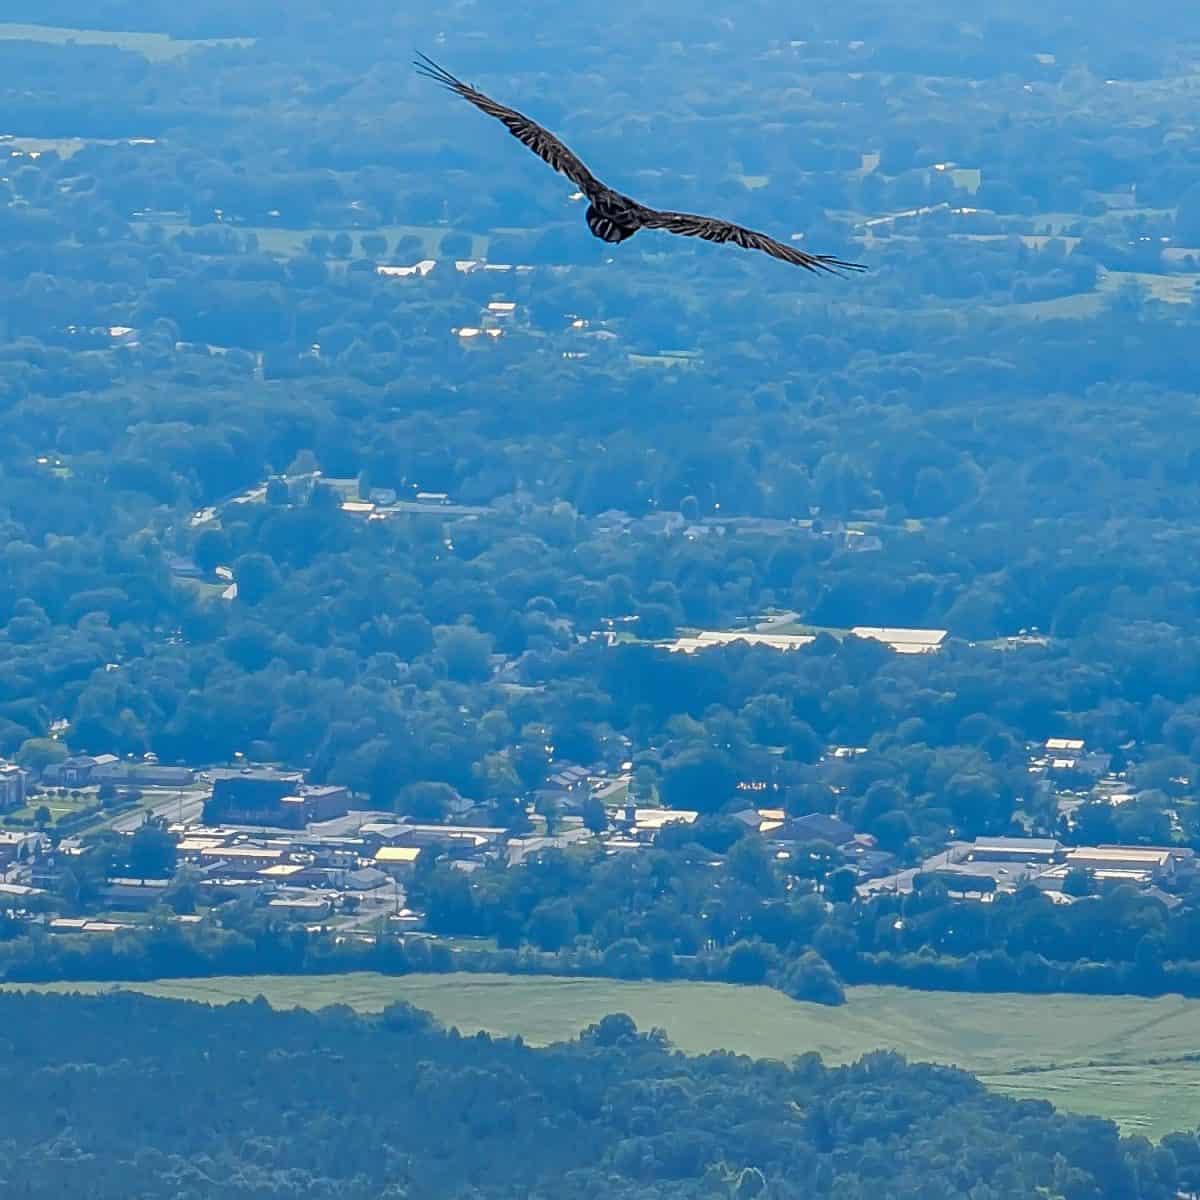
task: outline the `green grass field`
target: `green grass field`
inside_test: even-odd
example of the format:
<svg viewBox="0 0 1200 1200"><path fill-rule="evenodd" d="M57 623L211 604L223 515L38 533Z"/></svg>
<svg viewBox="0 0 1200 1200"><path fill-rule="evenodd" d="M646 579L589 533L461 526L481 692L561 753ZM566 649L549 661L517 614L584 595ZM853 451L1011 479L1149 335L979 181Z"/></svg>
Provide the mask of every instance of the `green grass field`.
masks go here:
<svg viewBox="0 0 1200 1200"><path fill-rule="evenodd" d="M11 818L19 822L32 821L40 807L44 806L49 810L52 823L64 817L73 816L81 809L95 802L95 795L82 794L77 799L69 795L61 796L55 793L45 793L30 798L30 802L21 808L13 810L5 814L4 823L8 823Z"/></svg>
<svg viewBox="0 0 1200 1200"><path fill-rule="evenodd" d="M784 1059L815 1049L828 1063L844 1063L878 1047L897 1050L912 1059L961 1066L1005 1094L1050 1100L1061 1108L1113 1118L1127 1131L1155 1137L1200 1121L1200 1002L1171 997L1154 1000L1120 997L966 995L883 988L853 988L841 1009L798 1003L771 989L684 983L669 984L486 975L385 977L368 973L335 976L219 978L130 985L155 996L219 1003L262 995L279 1008L340 1003L375 1012L393 1000L407 1000L466 1032L520 1035L536 1045L571 1038L585 1025L614 1010L628 1012L642 1028L662 1026L680 1049L694 1053L717 1049ZM55 991L99 991L112 984L49 985Z"/></svg>
<svg viewBox="0 0 1200 1200"><path fill-rule="evenodd" d="M316 233L330 237L344 231L351 236L355 255L361 253L361 236L375 233L385 236L388 242L388 250L382 261L392 263L397 261L394 249L397 238L412 235L422 239L422 248L416 252L399 256L399 262L404 265L423 254L428 257L441 257L440 241L447 233L458 232L447 227L396 224L370 229L292 229L277 227L231 224L230 228L240 235L255 233L261 252L290 258L304 253L307 240ZM486 235L470 234L472 243L471 258L486 258L490 239ZM168 237L180 232L191 232L192 228L187 222L176 220L157 221ZM136 221L131 224L140 233L150 222Z"/></svg>
<svg viewBox="0 0 1200 1200"><path fill-rule="evenodd" d="M63 45L71 44L92 46L105 45L141 54L150 61L162 61L178 57L197 47L232 46L245 47L253 44L254 39L245 38L191 40L177 40L164 33L128 32L65 28L30 24L0 23L0 40L21 40Z"/></svg>
<svg viewBox="0 0 1200 1200"><path fill-rule="evenodd" d="M1095 289L1091 292L1068 295L1045 300L999 306L995 311L1003 311L1037 319L1077 319L1093 317L1099 313L1107 302L1125 285L1136 283L1145 289L1145 299L1174 304L1188 304L1200 279L1196 273L1165 274L1107 271L1102 273Z"/></svg>
<svg viewBox="0 0 1200 1200"><path fill-rule="evenodd" d="M121 145L150 144L154 139L120 138L81 138L77 137L55 138L44 138L20 136L6 136L0 142L0 158L14 150L26 153L42 154L53 151L63 159L69 159L86 146L95 145L109 147Z"/></svg>

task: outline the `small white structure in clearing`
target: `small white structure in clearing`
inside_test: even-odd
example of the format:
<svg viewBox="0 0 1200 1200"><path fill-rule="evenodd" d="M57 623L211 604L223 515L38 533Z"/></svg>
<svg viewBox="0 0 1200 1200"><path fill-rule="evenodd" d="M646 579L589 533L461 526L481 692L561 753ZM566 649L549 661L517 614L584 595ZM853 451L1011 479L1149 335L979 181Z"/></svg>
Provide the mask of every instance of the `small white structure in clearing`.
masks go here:
<svg viewBox="0 0 1200 1200"><path fill-rule="evenodd" d="M659 808L635 808L633 826L640 832L657 831L666 825L674 823L693 824L698 818L698 812L689 810L678 810Z"/></svg>
<svg viewBox="0 0 1200 1200"><path fill-rule="evenodd" d="M1083 751L1085 744L1082 739L1060 738L1047 738L1044 748L1049 752L1073 752L1078 753Z"/></svg>
<svg viewBox="0 0 1200 1200"><path fill-rule="evenodd" d="M695 636L679 638L667 644L667 649L673 652L694 653L700 650L742 641L752 645L761 645L784 651L797 649L816 640L812 635L794 634L769 634L743 630L730 631L703 631Z"/></svg>
<svg viewBox="0 0 1200 1200"><path fill-rule="evenodd" d="M894 652L906 654L927 653L936 651L947 635L947 630L930 630L857 626L850 630L851 634L860 638L877 640L886 643Z"/></svg>
<svg viewBox="0 0 1200 1200"><path fill-rule="evenodd" d="M488 303L487 308L490 314L500 317L505 317L510 316L515 312L516 306L516 302L504 301L493 301Z"/></svg>
<svg viewBox="0 0 1200 1200"><path fill-rule="evenodd" d="M386 277L407 277L415 275L423 277L429 274L437 265L435 260L422 260L411 266L381 265L376 267L377 274Z"/></svg>

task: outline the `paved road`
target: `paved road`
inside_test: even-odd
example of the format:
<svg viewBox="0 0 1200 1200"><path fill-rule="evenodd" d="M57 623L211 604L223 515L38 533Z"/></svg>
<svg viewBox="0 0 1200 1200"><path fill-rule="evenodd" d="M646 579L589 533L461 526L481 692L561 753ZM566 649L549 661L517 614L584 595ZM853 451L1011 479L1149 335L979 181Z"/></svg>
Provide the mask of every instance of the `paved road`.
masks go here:
<svg viewBox="0 0 1200 1200"><path fill-rule="evenodd" d="M364 898L357 912L350 914L340 914L325 924L340 932L348 932L371 929L381 920L406 906L406 894L402 885L394 891L392 885L386 885L367 894Z"/></svg>
<svg viewBox="0 0 1200 1200"><path fill-rule="evenodd" d="M155 818L162 818L172 823L180 821L187 823L199 821L207 794L194 792L168 792L164 790L160 795L155 795L149 807L136 809L117 817L111 824L111 828L120 833L131 833L141 825L148 815Z"/></svg>

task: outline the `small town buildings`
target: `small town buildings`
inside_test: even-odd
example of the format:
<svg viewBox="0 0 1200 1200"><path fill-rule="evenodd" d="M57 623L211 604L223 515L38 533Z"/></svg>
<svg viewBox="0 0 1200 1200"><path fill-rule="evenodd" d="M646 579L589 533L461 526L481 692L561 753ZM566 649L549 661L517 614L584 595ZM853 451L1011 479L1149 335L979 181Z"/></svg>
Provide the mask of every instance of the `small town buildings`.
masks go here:
<svg viewBox="0 0 1200 1200"><path fill-rule="evenodd" d="M815 636L803 634L777 634L761 633L748 630L729 631L703 631L694 636L682 636L668 643L667 650L689 654L717 646L721 646L741 641L751 645L760 645L784 651L799 649L815 641Z"/></svg>
<svg viewBox="0 0 1200 1200"><path fill-rule="evenodd" d="M640 808L633 805L626 805L619 813L618 824L623 825L630 836L641 842L652 841L659 831L667 825L678 823L693 824L700 816L697 811L660 808Z"/></svg>
<svg viewBox="0 0 1200 1200"><path fill-rule="evenodd" d="M398 265L377 265L376 272L379 276L389 278L401 278L415 276L424 277L434 270L437 264L435 260L423 259L410 266Z"/></svg>
<svg viewBox="0 0 1200 1200"><path fill-rule="evenodd" d="M203 807L205 824L236 824L301 829L308 823L333 819L349 812L350 795L348 788L337 786L315 786L303 784L303 773L262 768L213 772L213 794Z"/></svg>
<svg viewBox="0 0 1200 1200"><path fill-rule="evenodd" d="M582 828L573 828L552 836L534 836L510 838L505 847L509 866L516 866L529 857L550 850L565 850L571 846L590 839L590 832Z"/></svg>
<svg viewBox="0 0 1200 1200"><path fill-rule="evenodd" d="M45 835L39 832L16 830L0 830L0 866L31 859L41 852L49 843Z"/></svg>
<svg viewBox="0 0 1200 1200"><path fill-rule="evenodd" d="M267 902L267 907L272 911L306 921L323 920L329 916L333 909L333 897L328 893L294 892L289 891L272 896Z"/></svg>
<svg viewBox="0 0 1200 1200"><path fill-rule="evenodd" d="M770 837L775 836L782 827L786 819L785 811L778 809L769 809L749 808L732 814L733 818L752 832L764 836Z"/></svg>
<svg viewBox="0 0 1200 1200"><path fill-rule="evenodd" d="M155 907L163 901L163 897L171 881L166 879L111 878L100 892L106 909L122 911L146 911Z"/></svg>
<svg viewBox="0 0 1200 1200"><path fill-rule="evenodd" d="M1084 753L1085 742L1081 739L1053 737L1046 739L1044 744L1045 752L1052 755L1076 755Z"/></svg>
<svg viewBox="0 0 1200 1200"><path fill-rule="evenodd" d="M446 854L468 854L483 851L505 835L507 831L501 827L479 826L463 826L402 822L370 822L359 827L359 835L369 849L385 846L404 846L418 848L433 846Z"/></svg>
<svg viewBox="0 0 1200 1200"><path fill-rule="evenodd" d="M1058 858L1062 850L1060 843L1052 839L1016 838L1003 837L987 838L976 838L969 855L969 860L980 862L1011 862L1034 863L1048 866Z"/></svg>
<svg viewBox="0 0 1200 1200"><path fill-rule="evenodd" d="M79 755L71 756L58 763L48 765L42 771L42 782L49 786L59 786L71 788L83 788L97 782L93 777L97 769L104 769L121 762L116 755L104 754L99 756Z"/></svg>
<svg viewBox="0 0 1200 1200"><path fill-rule="evenodd" d="M15 764L0 760L0 812L9 812L24 806L27 798L27 776L25 771Z"/></svg>
<svg viewBox="0 0 1200 1200"><path fill-rule="evenodd" d="M374 855L374 864L377 869L388 872L393 875L405 874L411 871L414 866L422 848L414 846L385 846L378 847Z"/></svg>
<svg viewBox="0 0 1200 1200"><path fill-rule="evenodd" d="M547 782L551 787L560 789L566 792L570 792L587 787L590 777L590 772L582 766L572 764L562 766L547 778Z"/></svg>
<svg viewBox="0 0 1200 1200"><path fill-rule="evenodd" d="M1170 878L1175 873L1175 861L1168 850L1160 849L1118 846L1080 847L1067 852L1065 864L1067 869L1080 868L1088 870L1098 879L1109 879L1133 882L1161 882Z"/></svg>
<svg viewBox="0 0 1200 1200"><path fill-rule="evenodd" d="M820 813L810 813L799 817L791 818L783 822L770 836L773 841L797 843L825 842L835 847L841 847L853 839L855 831L851 825L835 815Z"/></svg>
<svg viewBox="0 0 1200 1200"><path fill-rule="evenodd" d="M856 626L851 628L850 633L859 638L875 640L885 643L897 654L918 654L935 652L940 648L947 635L947 630L932 630L883 627Z"/></svg>
<svg viewBox="0 0 1200 1200"><path fill-rule="evenodd" d="M342 887L349 892L362 893L368 893L387 885L390 881L389 875L382 870L374 867L364 867L354 870L345 872L341 875L340 882Z"/></svg>
<svg viewBox="0 0 1200 1200"><path fill-rule="evenodd" d="M283 848L241 844L214 847L201 851L198 857L201 865L214 868L214 873L229 878L254 879L265 869L289 860Z"/></svg>
<svg viewBox="0 0 1200 1200"><path fill-rule="evenodd" d="M167 765L144 761L123 761L115 760L98 765L92 772L91 780L92 784L132 787L161 787L182 789L193 785L195 777L194 771L188 767Z"/></svg>

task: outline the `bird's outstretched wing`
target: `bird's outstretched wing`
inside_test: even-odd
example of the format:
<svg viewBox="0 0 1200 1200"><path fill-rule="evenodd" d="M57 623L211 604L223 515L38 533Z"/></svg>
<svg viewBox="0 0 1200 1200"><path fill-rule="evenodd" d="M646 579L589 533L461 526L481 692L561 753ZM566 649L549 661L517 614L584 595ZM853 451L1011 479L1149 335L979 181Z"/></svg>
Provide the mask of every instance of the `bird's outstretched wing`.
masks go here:
<svg viewBox="0 0 1200 1200"><path fill-rule="evenodd" d="M829 255L813 255L778 241L764 234L720 219L684 213L653 210L640 205L638 214L639 222L644 228L659 229L676 234L698 237L716 243L730 242L742 248L762 251L776 258L814 272L839 274L843 271L859 271L867 269L863 265L845 261Z"/></svg>
<svg viewBox="0 0 1200 1200"><path fill-rule="evenodd" d="M468 101L485 113L500 120L514 136L557 171L573 181L589 200L604 187L591 173L580 159L549 131L519 112L495 101L477 89L455 77L419 51L414 64L420 74L441 84Z"/></svg>

